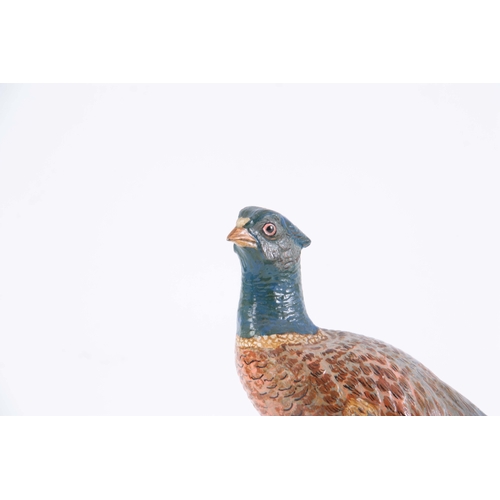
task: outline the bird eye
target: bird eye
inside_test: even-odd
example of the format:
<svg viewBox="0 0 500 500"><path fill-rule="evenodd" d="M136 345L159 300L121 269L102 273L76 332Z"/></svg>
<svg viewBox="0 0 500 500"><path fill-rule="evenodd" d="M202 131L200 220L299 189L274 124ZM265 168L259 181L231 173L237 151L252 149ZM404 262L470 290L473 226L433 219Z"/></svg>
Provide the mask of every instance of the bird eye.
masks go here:
<svg viewBox="0 0 500 500"><path fill-rule="evenodd" d="M270 236L274 236L276 233L277 229L275 225L271 223L266 223L263 227L263 229L262 229L265 235Z"/></svg>

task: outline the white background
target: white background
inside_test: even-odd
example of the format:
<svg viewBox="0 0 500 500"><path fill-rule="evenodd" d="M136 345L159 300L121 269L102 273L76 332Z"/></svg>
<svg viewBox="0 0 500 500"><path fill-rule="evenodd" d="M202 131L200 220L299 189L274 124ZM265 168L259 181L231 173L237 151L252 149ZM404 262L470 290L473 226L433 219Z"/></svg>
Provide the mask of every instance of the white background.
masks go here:
<svg viewBox="0 0 500 500"><path fill-rule="evenodd" d="M226 238L243 206L258 205L282 212L313 241L303 253L303 284L308 313L318 326L352 331L384 340L410 353L489 415L500 415L498 358L500 349L500 236L498 232L500 164L500 87L491 85L0 85L0 413L34 415L256 415L239 382L234 365L234 335L240 280L239 262Z"/></svg>

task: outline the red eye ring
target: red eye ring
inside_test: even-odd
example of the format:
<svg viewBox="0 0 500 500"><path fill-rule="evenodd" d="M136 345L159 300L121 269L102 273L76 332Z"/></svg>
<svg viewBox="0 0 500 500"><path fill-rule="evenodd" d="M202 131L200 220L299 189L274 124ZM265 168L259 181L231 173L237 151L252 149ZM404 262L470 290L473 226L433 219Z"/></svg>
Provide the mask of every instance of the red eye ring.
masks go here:
<svg viewBox="0 0 500 500"><path fill-rule="evenodd" d="M273 236L276 234L277 230L276 226L272 223L266 223L263 227L262 229L263 233L267 236Z"/></svg>

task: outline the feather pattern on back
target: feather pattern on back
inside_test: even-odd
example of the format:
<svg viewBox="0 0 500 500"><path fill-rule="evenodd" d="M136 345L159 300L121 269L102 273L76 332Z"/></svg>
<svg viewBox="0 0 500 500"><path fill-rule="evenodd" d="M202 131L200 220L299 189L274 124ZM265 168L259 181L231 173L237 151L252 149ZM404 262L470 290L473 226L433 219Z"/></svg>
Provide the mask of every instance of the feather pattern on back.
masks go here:
<svg viewBox="0 0 500 500"><path fill-rule="evenodd" d="M469 401L439 379L421 363L402 351L378 340L347 332L327 330L320 330L315 336L321 334L323 338L317 343L282 343L274 347L258 347L256 341L253 347L236 345L236 360L239 377L249 397L261 415L473 415L484 415L481 411Z"/></svg>

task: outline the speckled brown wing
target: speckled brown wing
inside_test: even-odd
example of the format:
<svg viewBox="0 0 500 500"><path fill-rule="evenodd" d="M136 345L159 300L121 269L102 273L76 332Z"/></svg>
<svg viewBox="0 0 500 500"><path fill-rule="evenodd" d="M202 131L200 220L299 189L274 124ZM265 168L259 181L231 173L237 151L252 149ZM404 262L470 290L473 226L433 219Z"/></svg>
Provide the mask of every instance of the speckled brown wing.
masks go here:
<svg viewBox="0 0 500 500"><path fill-rule="evenodd" d="M237 343L236 352L237 369L243 385L249 397L260 414L267 415L484 415L481 411L465 398L439 379L423 365L400 350L380 341L348 332L325 330L319 330L315 336L299 336L292 334L269 336L274 338L259 338Z"/></svg>

